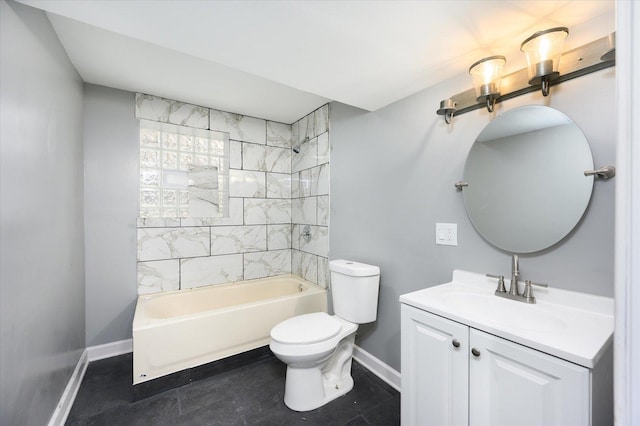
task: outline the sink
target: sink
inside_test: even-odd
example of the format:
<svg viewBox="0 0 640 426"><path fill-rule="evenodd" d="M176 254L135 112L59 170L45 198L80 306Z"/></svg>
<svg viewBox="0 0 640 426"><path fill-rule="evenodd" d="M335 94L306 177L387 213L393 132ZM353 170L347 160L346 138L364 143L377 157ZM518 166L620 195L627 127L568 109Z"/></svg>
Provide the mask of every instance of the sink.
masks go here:
<svg viewBox="0 0 640 426"><path fill-rule="evenodd" d="M455 270L451 282L430 287L400 296L400 302L431 313L442 316L480 330L573 362L588 368L593 367L611 341L613 333L613 299L599 296L553 288L535 290L536 304L529 304L495 296L496 280L477 273Z"/></svg>
<svg viewBox="0 0 640 426"><path fill-rule="evenodd" d="M526 305L506 299L499 298L491 294L482 294L474 292L451 291L442 295L442 302L454 309L482 319L487 322L498 325L507 322L515 329L543 331L556 331L568 328L567 324L562 318L544 305Z"/></svg>

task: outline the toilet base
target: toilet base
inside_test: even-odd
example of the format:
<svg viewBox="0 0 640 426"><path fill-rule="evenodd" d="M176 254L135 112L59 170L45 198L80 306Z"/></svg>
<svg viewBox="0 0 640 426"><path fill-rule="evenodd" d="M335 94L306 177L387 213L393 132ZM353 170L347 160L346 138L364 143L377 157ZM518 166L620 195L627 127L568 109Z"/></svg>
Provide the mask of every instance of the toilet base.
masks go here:
<svg viewBox="0 0 640 426"><path fill-rule="evenodd" d="M351 373L352 356L355 333L341 341L335 351L327 361L316 367L298 368L290 365L287 367L284 400L286 406L295 411L309 411L320 407L352 390L354 383Z"/></svg>

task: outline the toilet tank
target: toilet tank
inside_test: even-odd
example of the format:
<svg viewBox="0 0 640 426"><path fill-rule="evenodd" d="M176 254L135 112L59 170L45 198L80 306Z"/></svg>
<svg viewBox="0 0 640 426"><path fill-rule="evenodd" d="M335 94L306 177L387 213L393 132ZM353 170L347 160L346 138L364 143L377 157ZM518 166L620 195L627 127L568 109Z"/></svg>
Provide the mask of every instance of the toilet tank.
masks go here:
<svg viewBox="0 0 640 426"><path fill-rule="evenodd" d="M331 278L331 289L334 312L339 317L356 324L361 324L375 321L377 316L380 267L346 260L340 259L330 261L329 266Z"/></svg>

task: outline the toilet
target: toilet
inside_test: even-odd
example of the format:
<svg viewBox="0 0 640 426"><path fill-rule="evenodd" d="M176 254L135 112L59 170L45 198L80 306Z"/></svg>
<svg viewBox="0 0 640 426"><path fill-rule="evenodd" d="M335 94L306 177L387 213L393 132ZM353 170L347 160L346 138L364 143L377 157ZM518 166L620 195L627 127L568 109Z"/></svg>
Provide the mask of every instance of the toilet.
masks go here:
<svg viewBox="0 0 640 426"><path fill-rule="evenodd" d="M276 325L271 331L271 339L270 348L277 358L287 364L284 401L289 408L296 411L308 411L318 408L350 391L354 383L351 374L351 363L355 336L358 325L375 321L377 316L379 281L379 267L346 260L334 260L329 262L332 298L335 315L331 316L323 312L311 313L290 318Z"/></svg>

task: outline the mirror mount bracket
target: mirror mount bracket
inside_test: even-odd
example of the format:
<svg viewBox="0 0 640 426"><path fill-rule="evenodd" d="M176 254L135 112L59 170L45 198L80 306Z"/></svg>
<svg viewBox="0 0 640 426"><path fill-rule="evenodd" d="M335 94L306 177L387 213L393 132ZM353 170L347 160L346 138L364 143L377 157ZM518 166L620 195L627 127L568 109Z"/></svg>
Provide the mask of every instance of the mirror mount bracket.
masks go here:
<svg viewBox="0 0 640 426"><path fill-rule="evenodd" d="M584 171L584 176L593 176L597 178L605 179L609 179L614 177L616 173L615 167L611 165L607 165L594 170L588 170Z"/></svg>
<svg viewBox="0 0 640 426"><path fill-rule="evenodd" d="M457 191L462 191L464 187L467 187L468 185L468 183L463 181L459 181L454 184L454 185Z"/></svg>

